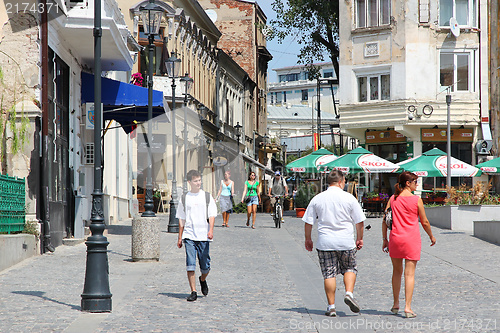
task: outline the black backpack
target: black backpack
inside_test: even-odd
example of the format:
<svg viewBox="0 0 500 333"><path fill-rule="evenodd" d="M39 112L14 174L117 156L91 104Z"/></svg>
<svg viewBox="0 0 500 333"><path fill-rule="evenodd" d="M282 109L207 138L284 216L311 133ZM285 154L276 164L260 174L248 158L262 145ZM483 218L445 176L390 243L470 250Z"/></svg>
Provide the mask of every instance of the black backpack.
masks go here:
<svg viewBox="0 0 500 333"><path fill-rule="evenodd" d="M207 223L209 223L208 209L210 201L210 194L209 192L205 192L206 204L206 209ZM183 205L184 211L186 211L186 207L185 203L186 201L186 197L187 193L183 193L181 200Z"/></svg>

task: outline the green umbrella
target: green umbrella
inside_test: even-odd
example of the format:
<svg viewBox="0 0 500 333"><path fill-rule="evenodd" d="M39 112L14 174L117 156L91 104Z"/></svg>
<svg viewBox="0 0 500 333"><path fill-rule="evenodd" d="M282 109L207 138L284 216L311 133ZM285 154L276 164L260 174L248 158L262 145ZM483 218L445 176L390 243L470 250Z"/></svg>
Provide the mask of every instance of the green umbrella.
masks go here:
<svg viewBox="0 0 500 333"><path fill-rule="evenodd" d="M391 162L381 158L375 155L371 152L361 147L359 147L333 161L322 166L330 170L334 169L353 174L362 172L369 173L387 173L396 172L399 168L399 166Z"/></svg>
<svg viewBox="0 0 500 333"><path fill-rule="evenodd" d="M318 171L318 166L331 161L338 157L328 150L323 148L314 151L310 154L306 156L300 158L286 165L286 170L290 172L317 173Z"/></svg>
<svg viewBox="0 0 500 333"><path fill-rule="evenodd" d="M489 174L499 174L500 172L500 158L496 158L491 160L490 160L476 165L476 167L480 169L481 171L486 173Z"/></svg>
<svg viewBox="0 0 500 333"><path fill-rule="evenodd" d="M446 177L447 173L447 154L437 148L433 148L419 156L406 161L398 163L399 166L405 170L412 172L421 177ZM451 177L470 177L479 176L483 173L479 169L455 158L451 156Z"/></svg>

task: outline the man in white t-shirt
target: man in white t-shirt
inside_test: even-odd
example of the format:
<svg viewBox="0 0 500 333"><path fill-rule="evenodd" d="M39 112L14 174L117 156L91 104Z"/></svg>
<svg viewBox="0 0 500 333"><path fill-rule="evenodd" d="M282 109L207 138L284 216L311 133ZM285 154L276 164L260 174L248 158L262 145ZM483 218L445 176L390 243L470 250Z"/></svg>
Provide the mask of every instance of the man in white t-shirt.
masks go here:
<svg viewBox="0 0 500 333"><path fill-rule="evenodd" d="M329 305L325 314L329 316L336 316L335 304L336 274L343 274L346 293L344 301L352 311L357 313L361 310L354 297L353 292L357 273L356 252L363 247L363 229L365 217L361 207L353 195L343 191L345 184L345 177L341 171L335 170L328 175L327 181L330 187L325 191L317 195L311 200L303 217L305 224L305 248L311 252L313 248L313 242L311 238L312 227L317 221L318 229L318 238L316 247L324 280L324 286L327 299ZM356 230L356 242L354 238L354 226Z"/></svg>
<svg viewBox="0 0 500 333"><path fill-rule="evenodd" d="M208 293L208 287L206 278L210 270L210 264L209 245L213 238L214 221L217 214L217 208L214 200L212 196L201 189L201 174L196 170L192 170L187 173L187 178L191 190L180 200L176 216L179 220L179 233L177 246L181 249L183 242L185 246L187 275L191 291L190 297L189 295L186 301L195 301L197 298L195 274L196 266L196 256L198 258L201 274L199 278L202 293L206 296Z"/></svg>

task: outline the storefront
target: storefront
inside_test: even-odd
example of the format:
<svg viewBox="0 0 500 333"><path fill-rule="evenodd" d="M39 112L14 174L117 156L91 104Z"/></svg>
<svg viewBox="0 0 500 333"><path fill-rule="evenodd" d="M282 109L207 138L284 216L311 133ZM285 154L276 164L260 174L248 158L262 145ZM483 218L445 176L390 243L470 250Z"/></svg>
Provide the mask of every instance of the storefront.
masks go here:
<svg viewBox="0 0 500 333"><path fill-rule="evenodd" d="M451 129L451 156L469 164L473 165L473 140L474 129L470 128L460 128L456 129ZM434 128L426 129L422 128L421 132L422 152L425 152L433 148L437 148L445 152L447 151L447 140L446 129L440 128ZM435 188L445 190L446 177L441 177L431 178L429 177L424 179L423 188L425 190L429 190ZM468 177L452 177L451 182L452 186L457 187L463 184L468 186L472 186L472 178Z"/></svg>
<svg viewBox="0 0 500 333"><path fill-rule="evenodd" d="M407 143L407 138L399 132L389 129L387 130L366 130L365 137L366 149L380 157L394 163L398 163L407 159L413 157L413 143ZM397 181L398 174L385 173L371 175L370 179L372 191L382 193L392 194L394 190L394 186Z"/></svg>

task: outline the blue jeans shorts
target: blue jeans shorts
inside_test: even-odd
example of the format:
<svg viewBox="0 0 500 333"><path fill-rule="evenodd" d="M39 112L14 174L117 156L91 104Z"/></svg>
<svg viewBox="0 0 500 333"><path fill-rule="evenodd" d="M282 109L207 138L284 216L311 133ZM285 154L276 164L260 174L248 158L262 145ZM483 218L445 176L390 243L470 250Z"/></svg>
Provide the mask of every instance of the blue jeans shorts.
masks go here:
<svg viewBox="0 0 500 333"><path fill-rule="evenodd" d="M253 205L258 205L259 203L259 201L258 196L250 196L250 200L251 199L247 204L247 207Z"/></svg>
<svg viewBox="0 0 500 333"><path fill-rule="evenodd" d="M196 256L198 256L200 270L202 274L207 274L210 270L209 241L195 241L188 239L183 240L185 246L186 256L186 271L196 271Z"/></svg>

